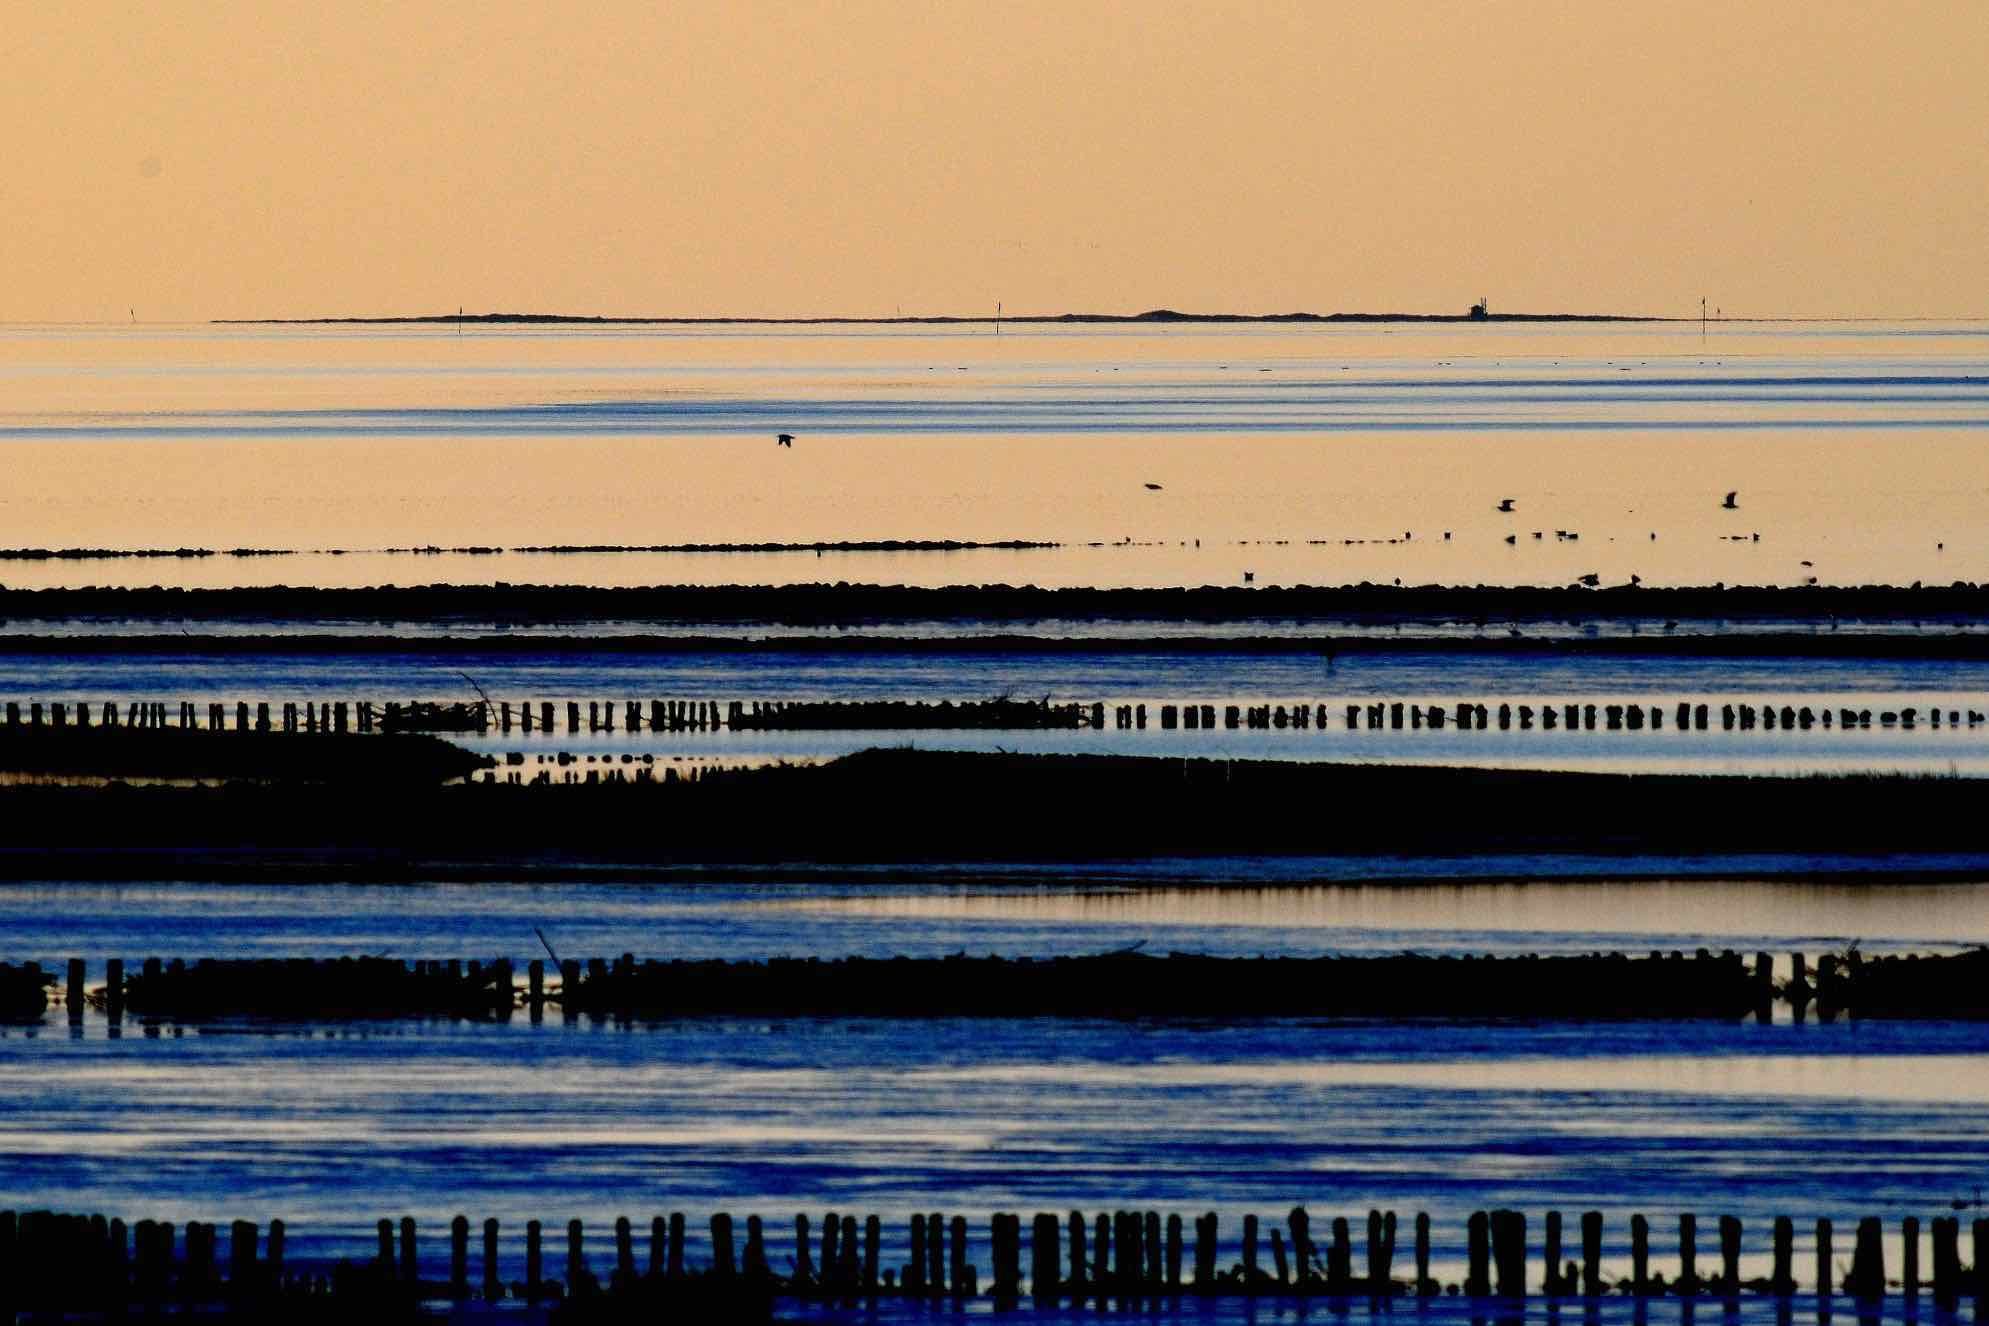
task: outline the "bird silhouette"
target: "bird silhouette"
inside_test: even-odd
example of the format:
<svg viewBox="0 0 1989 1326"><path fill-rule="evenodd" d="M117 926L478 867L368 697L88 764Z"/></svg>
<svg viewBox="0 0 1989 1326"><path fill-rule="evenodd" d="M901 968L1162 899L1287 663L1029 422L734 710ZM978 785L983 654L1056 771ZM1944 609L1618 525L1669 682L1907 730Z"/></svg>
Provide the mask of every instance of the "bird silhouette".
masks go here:
<svg viewBox="0 0 1989 1326"><path fill-rule="evenodd" d="M1163 486L1159 483L1147 482L1143 485L1147 490L1154 491L1161 491Z"/></svg>
<svg viewBox="0 0 1989 1326"><path fill-rule="evenodd" d="M1730 491L1726 494L1722 504L1722 509L1733 510L1738 508L1737 499L1737 490L1735 491Z"/></svg>
<svg viewBox="0 0 1989 1326"><path fill-rule="evenodd" d="M777 445L790 448L791 450L794 440L794 434L782 432L777 435Z"/></svg>
<svg viewBox="0 0 1989 1326"><path fill-rule="evenodd" d="M1515 510L1515 499L1509 498L1502 498L1497 506L1497 510L1504 513L1509 513Z"/></svg>

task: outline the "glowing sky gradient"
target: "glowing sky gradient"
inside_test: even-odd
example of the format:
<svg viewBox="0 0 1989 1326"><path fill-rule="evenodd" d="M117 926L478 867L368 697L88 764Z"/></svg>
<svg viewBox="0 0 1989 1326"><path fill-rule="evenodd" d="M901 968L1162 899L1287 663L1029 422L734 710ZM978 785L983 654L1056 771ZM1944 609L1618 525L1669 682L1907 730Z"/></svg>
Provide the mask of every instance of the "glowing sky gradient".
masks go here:
<svg viewBox="0 0 1989 1326"><path fill-rule="evenodd" d="M509 309L668 314L858 314L1143 308L1459 310L1482 294L1497 308L1695 312L1701 294L1731 314L1969 315L1989 309L1989 6L1981 3L1302 4L634 3L8 3L0 32L0 116L10 127L0 174L0 319L152 319Z"/></svg>

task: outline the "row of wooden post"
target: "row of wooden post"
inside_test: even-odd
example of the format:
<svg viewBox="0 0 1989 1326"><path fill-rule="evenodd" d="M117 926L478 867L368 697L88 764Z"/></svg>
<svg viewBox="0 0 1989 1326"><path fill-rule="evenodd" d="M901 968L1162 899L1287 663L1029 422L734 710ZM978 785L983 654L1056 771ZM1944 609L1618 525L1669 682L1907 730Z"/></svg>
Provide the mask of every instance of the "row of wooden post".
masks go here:
<svg viewBox="0 0 1989 1326"><path fill-rule="evenodd" d="M1037 1299L1182 1293L1429 1297L1447 1290L1431 1275L1430 1217L1419 1213L1413 1224L1413 1280L1395 1278L1395 1213L1367 1214L1364 1274L1355 1275L1349 1220L1332 1219L1326 1244L1315 1243L1308 1213L1292 1209L1283 1228L1244 1217L1238 1262L1219 1269L1218 1221L1213 1212L1195 1218L1191 1244L1181 1216L1138 1211L1034 1216L1025 1282L1020 1216L998 1212L989 1223L990 1293L1000 1303L1029 1293ZM481 1228L480 1294L491 1301L515 1295L533 1302L699 1276L721 1281L744 1280L796 1296L976 1297L982 1291L965 1216L912 1215L902 1266L885 1266L881 1220L829 1213L816 1231L807 1215L795 1216L791 1272L775 1274L761 1217L748 1216L741 1247L729 1213L710 1218L709 1266L694 1272L688 1259L686 1217L679 1212L651 1220L646 1265L639 1269L630 1219L614 1222L614 1268L604 1283L587 1264L582 1221L567 1222L564 1283L547 1278L542 1222L526 1223L523 1279L508 1287L501 1271L500 1222L487 1218ZM1595 1211L1580 1216L1580 1259L1564 1261L1562 1214L1546 1216L1540 1294L1550 1298L1610 1295L1736 1298L1748 1291L1786 1298L1795 1292L1793 1223L1784 1216L1772 1225L1772 1273L1764 1280L1741 1280L1741 1220L1718 1218L1718 1273L1701 1277L1695 1216L1678 1218L1678 1275L1670 1281L1650 1269L1651 1229L1644 1215L1631 1217L1631 1274L1612 1286L1601 1268L1603 1216ZM187 1223L183 1261L175 1266L173 1225L144 1219L127 1231L123 1220L0 1212L0 1306L57 1235L76 1233L101 1254L106 1274L145 1297L161 1298L172 1284L189 1300L223 1298L216 1225ZM1989 1219L1973 1222L1973 1267L1960 1263L1958 1218L1932 1220L1932 1276L1922 1280L1919 1220L1901 1221L1904 1255L1897 1284L1909 1302L1928 1289L1942 1307L1989 1290ZM1467 1277L1448 1291L1475 1298L1529 1298L1527 1220L1517 1210L1476 1211L1467 1222ZM459 1214L450 1225L448 1280L439 1286L421 1280L416 1220L380 1220L374 1270L421 1296L470 1297L471 1221ZM1870 1216L1857 1222L1849 1271L1837 1282L1833 1223L1816 1222L1814 1293L1876 1301L1889 1292L1880 1220ZM284 1281L284 1222L271 1221L259 1257L257 1225L238 1220L229 1227L228 1291Z"/></svg>
<svg viewBox="0 0 1989 1326"><path fill-rule="evenodd" d="M1497 729L1590 730L1664 730L1667 710L1662 705L1574 703L1426 704L1392 701L1345 704L1344 725L1348 730ZM364 731L398 728L402 705L336 701L251 705L237 701L233 726L236 731L337 732ZM1923 717L1919 707L1885 710L1727 703L1716 711L1721 730L1792 730L1915 727ZM1327 729L1331 708L1324 704L1237 705L1171 704L1156 706L1160 729L1206 730L1224 729ZM706 731L739 724L745 702L731 701L723 712L716 701L648 701L622 701L622 727L628 731ZM559 714L554 702L500 702L489 716L501 731L556 732ZM615 731L617 702L569 701L563 705L566 733ZM1708 704L1680 701L1671 712L1675 730L1710 730L1715 712ZM142 728L167 727L167 704L134 701L124 711L123 726ZM49 703L45 720L52 727L91 726L90 702ZM1982 711L1929 707L1923 716L1932 727L1975 727L1986 720ZM1149 725L1147 704L1115 705L1112 714L1114 728L1143 730ZM227 727L225 704L207 704L206 726L214 731ZM185 729L199 726L194 703L177 703L177 724ZM117 702L101 703L97 720L107 728L121 725ZM1106 726L1105 705L1095 702L1083 711L1094 729ZM24 713L27 726L44 725L44 704L32 701ZM22 727L24 712L20 701L6 704L6 726ZM753 702L754 711L777 712L782 702Z"/></svg>
<svg viewBox="0 0 1989 1326"><path fill-rule="evenodd" d="M1855 949L1846 959L1828 953L1818 956L1813 976L1807 955L1799 951L1791 955L1791 977L1781 988L1782 996L1797 1006L1828 997L1844 971L1855 976L1864 958ZM569 995L582 988L583 982L604 983L611 975L627 976L637 968L634 955L625 953L612 962L603 958L561 960L558 966L562 992ZM88 1000L88 965L83 958L69 958L66 964L65 1002L69 1020L80 1020ZM114 1019L120 1016L125 1002L125 961L119 957L104 960L102 994L105 1011ZM463 975L476 984L485 969L480 960L415 960L417 976L430 969L453 982ZM1770 953L1755 953L1749 976L1764 1006L1775 997ZM535 958L527 961L524 1002L534 1006L547 1002L545 961ZM156 980L165 968L160 958L145 958L139 971L144 979ZM493 960L500 985L511 982L512 962L507 958ZM174 959L173 968L185 967L185 959ZM1654 960L1661 956L1654 950L1650 956Z"/></svg>

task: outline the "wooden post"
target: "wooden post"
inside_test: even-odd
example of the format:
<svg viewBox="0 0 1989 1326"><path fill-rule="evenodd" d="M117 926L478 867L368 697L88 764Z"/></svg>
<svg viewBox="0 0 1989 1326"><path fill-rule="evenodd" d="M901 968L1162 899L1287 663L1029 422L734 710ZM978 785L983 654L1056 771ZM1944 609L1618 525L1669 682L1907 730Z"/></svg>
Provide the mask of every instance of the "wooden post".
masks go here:
<svg viewBox="0 0 1989 1326"><path fill-rule="evenodd" d="M1490 1221L1497 1281L1496 1292L1501 1298L1520 1298L1525 1296L1524 1267L1526 1245L1525 1234L1526 1221L1523 1213L1513 1210L1499 1210L1491 1213Z"/></svg>
<svg viewBox="0 0 1989 1326"><path fill-rule="evenodd" d="M713 1250L712 1274L717 1277L729 1279L736 1275L733 1241L733 1223L729 1214L720 1213L713 1216L710 1222ZM673 1216L673 1235L675 1227Z"/></svg>
<svg viewBox="0 0 1989 1326"><path fill-rule="evenodd" d="M86 970L84 960L79 958L68 959L66 998L68 1020L72 1022L81 1021L85 1005L86 993Z"/></svg>
<svg viewBox="0 0 1989 1326"><path fill-rule="evenodd" d="M1467 1227L1468 1249L1468 1266L1465 1293L1476 1298L1489 1294L1489 1222L1485 1211L1476 1211L1469 1216Z"/></svg>
<svg viewBox="0 0 1989 1326"><path fill-rule="evenodd" d="M497 1218L487 1218L483 1223L482 1266L483 1298L488 1302L499 1302L504 1295L500 1269L499 1251L500 1226Z"/></svg>
<svg viewBox="0 0 1989 1326"><path fill-rule="evenodd" d="M451 1221L450 1286L450 1297L459 1302L468 1298L468 1254L469 1222L466 1216L460 1213Z"/></svg>
<svg viewBox="0 0 1989 1326"><path fill-rule="evenodd" d="M1722 1269L1721 1275L1723 1296L1729 1299L1737 1297L1740 1290L1740 1273L1739 1266L1742 1236L1742 1224L1738 1217L1724 1215L1719 1218L1719 1234L1721 1247Z"/></svg>
<svg viewBox="0 0 1989 1326"><path fill-rule="evenodd" d="M569 1220L567 1228L568 1241L566 1279L567 1295L569 1299L581 1296L591 1289L591 1276L587 1269L584 1257L584 1231L582 1221L576 1218Z"/></svg>
<svg viewBox="0 0 1989 1326"><path fill-rule="evenodd" d="M1935 1217L1931 1223L1932 1247L1933 1289L1937 1306L1945 1310L1953 1308L1958 1300L1960 1287L1958 1248L1959 1221L1957 1217Z"/></svg>
<svg viewBox="0 0 1989 1326"><path fill-rule="evenodd" d="M875 1293L879 1285L879 1267L881 1248L881 1223L879 1217L873 1214L866 1217L864 1227L864 1237L862 1283L867 1293Z"/></svg>
<svg viewBox="0 0 1989 1326"><path fill-rule="evenodd" d="M810 1251L810 1221L804 1213L797 1213L794 1220L795 1242L795 1280L803 1284L812 1283L817 1278Z"/></svg>
<svg viewBox="0 0 1989 1326"><path fill-rule="evenodd" d="M1647 1218L1641 1214L1634 1214L1631 1222L1632 1244L1632 1293L1641 1298L1649 1293L1648 1261L1649 1255L1649 1227Z"/></svg>
<svg viewBox="0 0 1989 1326"><path fill-rule="evenodd" d="M238 1220L232 1222L229 1258L229 1297L240 1299L250 1294L255 1274L255 1263L257 1228L252 1222Z"/></svg>
<svg viewBox="0 0 1989 1326"><path fill-rule="evenodd" d="M1196 1218L1196 1240L1194 1254L1194 1277L1196 1288L1205 1291L1213 1287L1216 1273L1218 1218L1213 1211Z"/></svg>
<svg viewBox="0 0 1989 1326"><path fill-rule="evenodd" d="M1856 1231L1852 1267L1843 1284L1846 1292L1863 1301L1875 1301L1883 1298L1886 1286L1881 1238L1881 1223L1877 1217L1860 1218Z"/></svg>
<svg viewBox="0 0 1989 1326"><path fill-rule="evenodd" d="M535 1219L528 1221L526 1229L526 1296L528 1303L535 1304L541 1300L543 1293L542 1230L541 1222Z"/></svg>
<svg viewBox="0 0 1989 1326"><path fill-rule="evenodd" d="M679 1280L685 1275L684 1257L686 1234L686 1221L683 1212L672 1212L669 1217L668 1228L668 1253L665 1277L672 1280Z"/></svg>
<svg viewBox="0 0 1989 1326"><path fill-rule="evenodd" d="M1694 1296L1698 1293L1699 1282L1696 1270L1696 1215L1686 1213L1679 1216L1679 1244L1680 1270L1677 1290L1681 1295Z"/></svg>
<svg viewBox="0 0 1989 1326"><path fill-rule="evenodd" d="M1816 1224L1816 1292L1819 1300L1826 1300L1832 1296L1832 1228L1829 1218L1820 1218Z"/></svg>
<svg viewBox="0 0 1989 1326"><path fill-rule="evenodd" d="M1603 1216L1598 1210L1583 1213L1581 1220L1582 1262L1582 1275L1581 1292L1586 1297L1597 1297L1603 1292L1600 1269Z"/></svg>
<svg viewBox="0 0 1989 1326"><path fill-rule="evenodd" d="M1183 1223L1178 1213L1170 1213L1167 1218L1166 1231L1166 1255L1165 1282L1170 1289L1178 1291L1182 1283L1183 1243Z"/></svg>
<svg viewBox="0 0 1989 1326"><path fill-rule="evenodd" d="M952 1218L951 1229L951 1253L950 1280L953 1293L956 1298L974 1294L976 1288L974 1272L967 1259L967 1223L965 1217L957 1215Z"/></svg>
<svg viewBox="0 0 1989 1326"><path fill-rule="evenodd" d="M925 1282L927 1228L924 1214L913 1213L910 1220L908 1239L909 1245L909 1258L904 1271L903 1283L906 1293L914 1295L923 1293ZM1073 1219L1076 1223L1080 1219L1073 1214Z"/></svg>
<svg viewBox="0 0 1989 1326"><path fill-rule="evenodd" d="M1137 1214L1122 1210L1115 1213L1113 1219L1113 1239L1115 1259L1113 1282L1123 1293L1136 1289L1141 1269L1140 1228Z"/></svg>
<svg viewBox="0 0 1989 1326"><path fill-rule="evenodd" d="M1781 1297L1787 1297L1794 1292L1795 1284L1793 1276L1793 1225L1789 1217L1781 1216L1774 1219L1772 1236L1773 1258L1771 1277L1771 1291Z"/></svg>
<svg viewBox="0 0 1989 1326"><path fill-rule="evenodd" d="M631 1222L626 1215L618 1217L615 1224L616 1268L614 1284L621 1286L629 1285L635 1277Z"/></svg>
<svg viewBox="0 0 1989 1326"><path fill-rule="evenodd" d="M1907 1216L1901 1221L1902 1247L1902 1263L1901 1292L1908 1305L1909 1315L1912 1311L1911 1304L1918 1298L1920 1287L1920 1223L1917 1217Z"/></svg>
<svg viewBox="0 0 1989 1326"><path fill-rule="evenodd" d="M1430 1274L1431 1246L1431 1231L1430 1218L1426 1212L1418 1212L1415 1219L1415 1254L1417 1297L1433 1296L1439 1289Z"/></svg>
<svg viewBox="0 0 1989 1326"><path fill-rule="evenodd" d="M1972 1236L1974 1283L1973 1292L1978 1302L1989 1295L1989 1219L1976 1218L1972 1224Z"/></svg>
<svg viewBox="0 0 1989 1326"><path fill-rule="evenodd" d="M940 1212L928 1213L927 1266L927 1279L930 1292L935 1295L944 1293L947 1287L946 1266L945 1223Z"/></svg>
<svg viewBox="0 0 1989 1326"><path fill-rule="evenodd" d="M1563 1293L1561 1251L1563 1227L1562 1216L1559 1211L1550 1210L1546 1215L1545 1220L1543 1261L1544 1267L1543 1293L1549 1297L1556 1297Z"/></svg>
<svg viewBox="0 0 1989 1326"><path fill-rule="evenodd" d="M266 1257L268 1277L273 1287L281 1288L284 1273L285 1225L281 1219L272 1219L269 1224L266 1242Z"/></svg>

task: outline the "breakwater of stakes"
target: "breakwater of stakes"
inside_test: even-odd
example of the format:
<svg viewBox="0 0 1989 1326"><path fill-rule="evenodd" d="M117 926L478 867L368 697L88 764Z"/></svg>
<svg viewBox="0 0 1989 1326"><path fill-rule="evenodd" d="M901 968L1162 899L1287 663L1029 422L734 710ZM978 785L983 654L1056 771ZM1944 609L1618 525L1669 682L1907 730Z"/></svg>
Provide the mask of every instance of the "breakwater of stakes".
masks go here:
<svg viewBox="0 0 1989 1326"><path fill-rule="evenodd" d="M1499 957L1396 955L1370 957L1230 958L1131 951L1042 959L1001 957L772 959L762 961L595 959L531 960L521 969L509 958L404 961L377 957L103 961L94 987L86 959L70 958L61 977L34 964L0 964L0 1008L19 1018L40 1018L57 988L72 1022L92 1007L114 1020L195 1022L223 1017L316 1021L393 1017L508 1018L521 1008L537 1019L550 1004L565 1015L651 1020L701 1016L1247 1018L1354 1016L1647 1019L1767 1017L1778 999L1822 1017L1989 1017L1989 948L1939 956L1865 956L1854 948L1845 953L1792 954L1787 979L1775 981L1771 955L1723 951Z"/></svg>
<svg viewBox="0 0 1989 1326"><path fill-rule="evenodd" d="M1047 730L1051 729L1274 730L1513 731L1805 731L1840 729L1978 728L1989 718L1982 709L1933 705L1881 708L1681 700L1669 705L1633 701L1513 702L1382 700L1264 704L1056 702L998 696L980 700L911 701L642 699L567 701L382 702L333 700L204 702L7 700L0 712L0 729L8 732L102 728L329 734L409 733L548 734L649 733L804 730Z"/></svg>
<svg viewBox="0 0 1989 1326"><path fill-rule="evenodd" d="M1212 1212L1192 1217L1141 1209L1035 1214L997 1212L984 1223L941 1211L917 1214L888 1232L878 1215L796 1214L791 1233L758 1215L712 1214L703 1257L689 1249L690 1216L680 1210L652 1217L640 1246L634 1221L617 1218L610 1247L592 1250L580 1219L552 1229L534 1219L508 1241L500 1221L456 1215L447 1229L447 1276L428 1274L414 1218L379 1219L376 1245L327 1264L290 1265L284 1222L185 1223L13 1211L0 1212L0 1316L143 1310L411 1309L426 1302L560 1304L582 1319L675 1308L766 1316L778 1301L989 1300L997 1312L1200 1298L1563 1300L1790 1298L1807 1283L1821 1305L1838 1297L1873 1306L1893 1297L1913 1313L1924 1295L1942 1312L1989 1294L1989 1219L1969 1223L1966 1262L1959 1216L1900 1219L1897 1264L1888 1266L1883 1221L1865 1216L1847 1230L1848 1265L1838 1265L1838 1230L1828 1217L1814 1221L1813 1268L1797 1264L1794 1220L1778 1216L1767 1233L1768 1274L1742 1275L1748 1232L1736 1216L1713 1217L1703 1262L1698 1215L1679 1214L1671 1250L1645 1214L1630 1217L1628 1258L1605 1264L1605 1216L1583 1211L1570 1228L1561 1211L1547 1211L1535 1245L1526 1213L1508 1208L1470 1213L1465 1276L1445 1282L1433 1272L1431 1218L1370 1209L1359 1229L1345 1215L1318 1220L1301 1204L1277 1220L1247 1215L1232 1235Z"/></svg>

